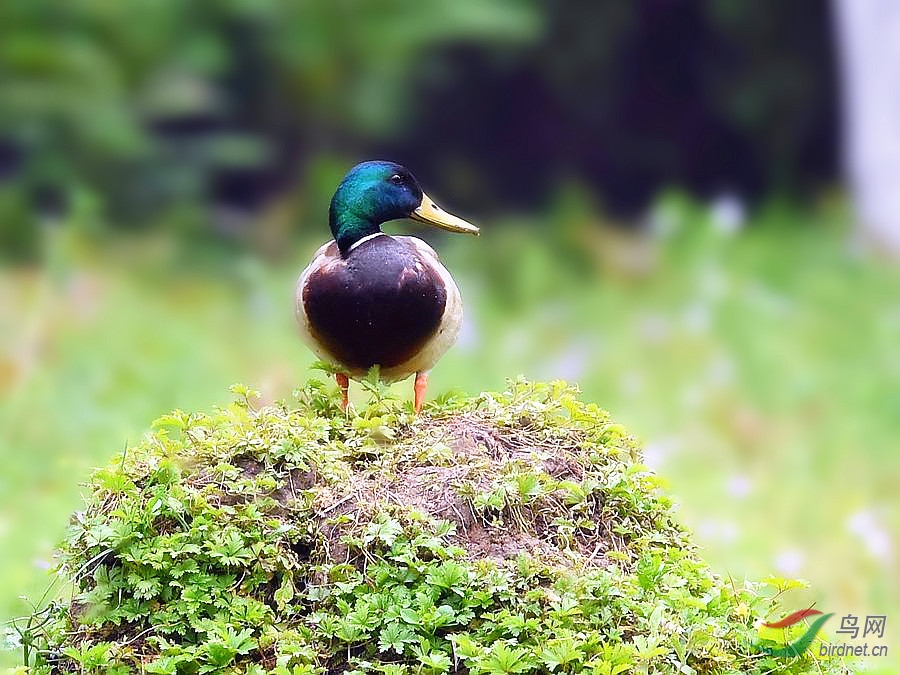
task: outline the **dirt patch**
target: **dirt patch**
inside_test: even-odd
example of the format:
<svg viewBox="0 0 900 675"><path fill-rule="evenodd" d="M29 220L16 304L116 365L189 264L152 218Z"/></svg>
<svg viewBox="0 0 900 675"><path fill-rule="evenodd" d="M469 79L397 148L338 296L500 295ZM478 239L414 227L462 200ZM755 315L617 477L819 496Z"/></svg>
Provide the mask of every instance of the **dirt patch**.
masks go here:
<svg viewBox="0 0 900 675"><path fill-rule="evenodd" d="M348 547L342 540L357 524L370 521L372 514L387 505L420 512L433 518L450 521L457 527L452 541L465 550L468 558L511 559L525 553L546 561L570 559L574 553L586 556L589 565L606 565L605 553L622 549L626 543L599 522L594 532L578 532L567 539L559 538L553 519L566 514L563 497L554 492L528 507L520 507L514 516L507 512L486 514L473 507L473 495L490 491L503 471L514 463L516 469L546 474L549 480L578 482L585 477L585 468L577 459L577 438L542 445L538 429L501 427L467 413L451 419L427 421L424 426L428 434L416 447L409 447L394 464L368 468L363 472L353 472L344 485L319 485L314 506L318 533L324 538L327 561L337 563L351 562ZM297 490L312 487L317 478L313 471L294 476L278 493L284 498L291 494L290 481ZM429 450L429 443L448 447L450 456L438 454L432 462L421 459ZM602 497L595 495L596 505L602 506Z"/></svg>
<svg viewBox="0 0 900 675"><path fill-rule="evenodd" d="M450 467L436 466L414 467L402 474L391 485L391 494L393 499L402 505L409 506L435 517L453 522L460 529L465 530L469 528L475 519L468 502L457 493L457 486L472 475L471 465L458 465Z"/></svg>
<svg viewBox="0 0 900 675"><path fill-rule="evenodd" d="M476 522L467 531L457 534L455 538L458 544L466 550L469 559L480 559L485 558L497 561L517 558L522 553L547 561L561 562L565 554L552 542L544 540L524 531L512 531L504 527L489 527Z"/></svg>
<svg viewBox="0 0 900 675"><path fill-rule="evenodd" d="M457 457L468 458L475 456L487 456L495 460L508 458L512 450L523 445L517 434L509 433L472 415L461 415L449 420L434 420L429 422L427 428L433 432L437 432L438 439L448 445Z"/></svg>
<svg viewBox="0 0 900 675"><path fill-rule="evenodd" d="M312 488L318 480L318 476L315 470L304 470L296 467L289 470L283 486L272 493L271 496L283 506L288 506L292 500L296 500L300 491L306 490Z"/></svg>

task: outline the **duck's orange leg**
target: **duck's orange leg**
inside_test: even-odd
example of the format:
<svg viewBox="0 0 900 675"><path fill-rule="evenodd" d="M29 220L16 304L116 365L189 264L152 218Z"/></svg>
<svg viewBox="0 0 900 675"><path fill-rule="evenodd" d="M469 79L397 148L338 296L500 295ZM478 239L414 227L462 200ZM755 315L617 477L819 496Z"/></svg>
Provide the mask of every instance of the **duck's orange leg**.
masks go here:
<svg viewBox="0 0 900 675"><path fill-rule="evenodd" d="M349 395L348 391L349 387L349 379L347 375L342 373L335 373L335 379L340 389L341 395L341 409L346 412L349 404Z"/></svg>
<svg viewBox="0 0 900 675"><path fill-rule="evenodd" d="M428 372L420 372L416 374L414 389L414 406L416 414L420 413L424 402L428 379Z"/></svg>

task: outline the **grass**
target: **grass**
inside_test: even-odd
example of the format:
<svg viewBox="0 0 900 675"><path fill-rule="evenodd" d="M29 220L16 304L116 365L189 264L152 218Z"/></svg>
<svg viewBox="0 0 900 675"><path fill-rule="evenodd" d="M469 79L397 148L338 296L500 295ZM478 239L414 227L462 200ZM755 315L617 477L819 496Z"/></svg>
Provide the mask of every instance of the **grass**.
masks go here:
<svg viewBox="0 0 900 675"><path fill-rule="evenodd" d="M668 234L652 242L628 242L596 228L589 211L567 206L552 216L552 237L519 223L486 227L480 241L445 238L437 246L460 283L470 320L459 344L434 370L430 392L495 390L518 372L535 379L567 378L582 386L584 397L609 409L646 443L648 460L666 479L713 568L737 577L761 578L772 572L809 579L812 586L795 601L842 614L883 614L900 605L900 572L894 547L900 528L900 514L893 491L900 464L894 445L900 434L900 270L852 255L840 217L766 211L738 235L720 234L705 211L672 199L657 214ZM266 265L247 255L227 264L197 263L155 238L116 242L97 250L64 232L51 243L51 266L42 272L10 269L0 274L0 331L10 343L2 349L0 423L5 470L0 480L0 615L17 616L28 610L18 595L39 596L47 582L43 569L80 498L79 480L141 434L159 413L172 408L209 409L231 383L245 380L273 401L307 378L310 359L292 331L290 288L313 247L300 248L287 262Z"/></svg>
<svg viewBox="0 0 900 675"><path fill-rule="evenodd" d="M697 552L628 433L595 404L581 402L577 390L561 382L543 384L517 379L504 392L442 397L418 417L373 378L367 384L373 400L349 417L340 409L337 395L315 379L295 390L291 402L255 408L256 393L237 386L238 401L212 414L173 412L156 420L153 432L92 475L86 507L71 524L62 551L61 567L71 594L35 614L39 628L23 631L23 661L36 672L254 673L276 675L462 673L498 675L533 672L770 673L847 672L840 659L818 659L813 651L785 660L753 648L764 638L755 623L785 614L777 592L789 584L740 584L713 574ZM781 648L778 632L769 646ZM795 627L792 642L806 629Z"/></svg>

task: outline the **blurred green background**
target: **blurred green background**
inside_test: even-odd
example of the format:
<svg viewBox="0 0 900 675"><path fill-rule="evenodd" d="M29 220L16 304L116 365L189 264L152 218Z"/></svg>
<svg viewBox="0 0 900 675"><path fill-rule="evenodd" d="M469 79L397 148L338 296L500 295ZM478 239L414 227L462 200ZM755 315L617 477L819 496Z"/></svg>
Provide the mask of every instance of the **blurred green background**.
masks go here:
<svg viewBox="0 0 900 675"><path fill-rule="evenodd" d="M74 3L4 0L0 5L0 586L0 618L23 615L47 585L54 545L80 501L80 481L171 408L206 409L229 400L227 385L243 381L275 401L308 377L311 356L295 337L292 309L293 281L327 233L327 204L338 179L357 161L378 157L405 163L443 206L483 227L480 240L423 232L411 223L390 224L388 231L417 233L435 246L461 286L468 316L459 344L433 370L430 391L497 389L514 375L574 381L644 442L648 463L668 478L683 515L715 568L738 579L776 574L807 578L812 588L795 601L842 614L884 614L900 605L900 572L894 548L900 527L896 488L900 467L900 268L859 252L839 169L839 120L831 18L823 2L573 3L501 0L344 2L92 0ZM890 618L884 642L899 647ZM0 652L0 664L14 664L15 652Z"/></svg>

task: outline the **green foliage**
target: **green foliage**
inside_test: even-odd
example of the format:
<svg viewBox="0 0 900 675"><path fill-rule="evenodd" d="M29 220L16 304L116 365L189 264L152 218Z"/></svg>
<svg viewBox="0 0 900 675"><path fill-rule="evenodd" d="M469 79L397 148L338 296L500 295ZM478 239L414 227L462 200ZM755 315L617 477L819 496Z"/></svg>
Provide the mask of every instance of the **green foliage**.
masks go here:
<svg viewBox="0 0 900 675"><path fill-rule="evenodd" d="M184 234L211 226L210 198L235 192L223 188L237 172L250 192L260 175L278 174L277 184L305 183L298 201L310 203L309 213L323 213L340 171L375 147L432 159L430 173L442 188L458 191L461 182L481 187L470 196L484 200L491 193L541 192L577 166L596 166L598 147L616 160L606 173L633 175L628 158L652 151L649 174L691 179L689 142L648 109L646 121L626 119L633 99L666 95L634 75L622 54L642 54L643 67L666 83L670 76L658 59L703 64L683 76L696 104L670 113L709 131L712 156L726 149L747 160L743 181L798 191L812 155L828 177L833 99L827 14L804 3L781 3L776 7L731 2L700 4L681 11L690 40L660 47L649 19L656 12L637 3L568 3L559 6L530 0L397 0L387 3L290 2L282 0L135 1L126 3L7 0L0 4L0 150L9 168L0 192L0 256L18 259L39 256L42 218L37 210L76 212L78 200L94 200L97 219L128 229L166 215L164 226ZM554 133L550 142L522 144L531 152L499 151L483 138L501 134L512 115L511 139L533 136L532 118ZM724 43L739 51L742 59L716 58ZM476 114L468 101L477 101L494 115ZM296 155L303 155L306 171L296 171ZM218 233L235 233L228 223L219 223ZM805 41L789 38L804 29Z"/></svg>
<svg viewBox="0 0 900 675"><path fill-rule="evenodd" d="M449 42L524 43L537 33L537 10L529 4L500 0L488 4L474 0L447 3L413 0L346 7L336 3L226 0L198 3L163 0L118 3L7 0L0 7L0 142L14 147L20 160L12 190L0 190L0 254L18 257L35 253L39 226L35 193L48 193L68 206L87 191L116 225L132 227L166 209L170 228L193 231L219 175L280 165L281 148L298 140L328 146L331 138L383 137L406 121L412 106L412 82L424 52Z"/></svg>
<svg viewBox="0 0 900 675"><path fill-rule="evenodd" d="M229 672L295 675L331 672L372 673L614 673L640 671L664 673L799 672L833 665L809 656L785 662L754 653L755 621L778 610L761 585L738 587L715 576L698 557L651 473L635 461L638 451L626 433L595 405L581 402L575 390L561 382L537 384L518 379L505 392L444 399L419 419L390 397L377 397L357 416L342 414L336 398L315 380L294 392L293 403L254 408L255 392L235 386L236 402L210 415L176 411L157 420L154 432L92 477L87 508L74 516L62 551L59 575L72 583L72 600L36 613L23 644L25 662L36 672L144 672L165 674ZM454 450L431 463L423 451L442 443ZM371 419L392 432L390 445L363 423Z"/></svg>

